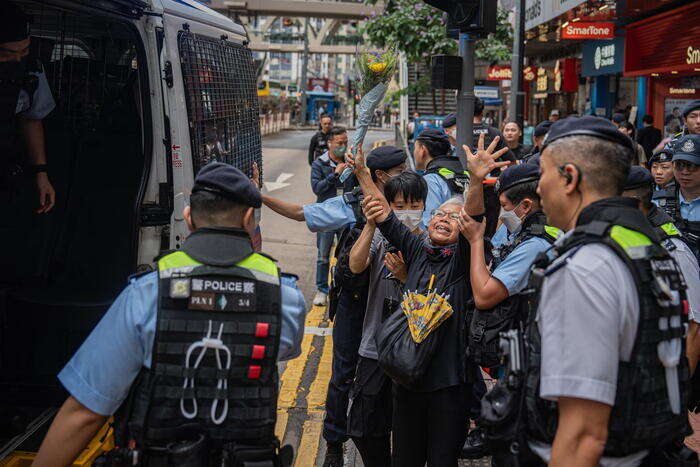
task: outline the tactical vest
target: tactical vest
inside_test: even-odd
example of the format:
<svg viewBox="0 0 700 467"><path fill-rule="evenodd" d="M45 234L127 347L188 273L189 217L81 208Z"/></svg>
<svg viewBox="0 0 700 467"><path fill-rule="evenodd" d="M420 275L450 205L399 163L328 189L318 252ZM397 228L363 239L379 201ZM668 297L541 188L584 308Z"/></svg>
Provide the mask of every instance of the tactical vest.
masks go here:
<svg viewBox="0 0 700 467"><path fill-rule="evenodd" d="M700 259L700 221L690 221L683 218L681 214L679 196L679 187L675 184L665 190L658 190L653 193L652 199L658 203L658 207L667 213L671 218L676 227L682 232L684 239L698 259Z"/></svg>
<svg viewBox="0 0 700 467"><path fill-rule="evenodd" d="M190 438L192 433L205 434L212 451L237 442L246 445L276 445L274 432L278 391L278 379L276 361L279 346L281 321L281 292L278 269L272 260L260 254L252 254L233 266L219 267L201 264L181 250L160 258L157 320L151 368L143 368L127 403L117 415L117 424L126 423L127 439L118 440L120 429L115 429L118 443L134 443L143 450L152 454L172 442Z"/></svg>
<svg viewBox="0 0 700 467"><path fill-rule="evenodd" d="M500 365L501 354L500 341L500 333L517 327L518 322L524 321L526 309L526 297L520 294L516 294L507 298L491 310L483 310L475 309L470 324L467 352L471 361L480 366L487 367L494 367ZM537 237L545 239L551 245L562 232L558 228L546 225L546 217L542 211L538 211L527 216L524 220L521 230L512 242L507 243L499 249L499 257L494 259L491 269L492 271L519 245L530 238Z"/></svg>
<svg viewBox="0 0 700 467"><path fill-rule="evenodd" d="M426 169L426 174L434 173L439 175L442 179L446 181L452 194L463 194L467 189L470 177L468 171L465 170L460 161L456 156L438 156L429 163Z"/></svg>
<svg viewBox="0 0 700 467"><path fill-rule="evenodd" d="M594 221L578 228L562 245L555 246L555 252L560 256L568 251L590 243L601 243L613 250L629 269L636 282L640 313L635 341L629 362L619 361L616 396L610 417L604 456L620 457L644 450L665 445L691 433L686 414L689 370L684 353L684 320L685 281L676 264L661 246L639 231L602 221ZM542 283L545 276L567 265L564 260L550 268L551 260L545 255L540 255L533 266L531 280L534 297L530 311L527 339L529 364L526 385L525 404L528 438L552 445L555 436L558 420L557 403L540 399L541 340L535 317ZM658 356L658 343L672 339L680 339L681 346L680 361L677 367L680 392L680 413L674 415L670 405L664 367ZM678 291L681 299L675 303L667 299L659 287L651 286L662 282L666 290ZM661 331L659 325L661 317L675 317L680 324Z"/></svg>
<svg viewBox="0 0 700 467"><path fill-rule="evenodd" d="M688 241L675 225L671 217L665 212L653 204L652 207L647 217L647 218L654 228L661 241L662 246L669 252L676 249L676 245L670 239L676 239L688 244Z"/></svg>

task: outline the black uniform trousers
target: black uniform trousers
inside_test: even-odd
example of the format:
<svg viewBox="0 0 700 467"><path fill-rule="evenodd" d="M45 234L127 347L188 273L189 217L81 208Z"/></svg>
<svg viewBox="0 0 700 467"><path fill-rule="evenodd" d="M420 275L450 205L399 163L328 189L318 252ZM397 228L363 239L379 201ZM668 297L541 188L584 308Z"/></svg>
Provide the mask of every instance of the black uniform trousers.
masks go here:
<svg viewBox="0 0 700 467"><path fill-rule="evenodd" d="M326 412L324 420L323 436L327 443L343 443L348 439L347 430L347 413L350 389L353 381L358 360L358 351L360 343L367 296L366 290L359 292L341 290L334 320L333 333L333 348L332 371L326 398Z"/></svg>

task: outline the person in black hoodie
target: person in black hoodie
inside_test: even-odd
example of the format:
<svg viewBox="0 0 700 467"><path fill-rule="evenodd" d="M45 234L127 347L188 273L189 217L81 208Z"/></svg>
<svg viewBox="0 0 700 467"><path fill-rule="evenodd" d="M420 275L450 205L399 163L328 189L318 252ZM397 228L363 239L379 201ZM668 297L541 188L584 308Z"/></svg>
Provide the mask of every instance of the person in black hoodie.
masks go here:
<svg viewBox="0 0 700 467"><path fill-rule="evenodd" d="M392 212L383 194L373 183L364 163L364 155L358 153L355 172L366 197L364 214L375 223L384 237L402 253L408 270L404 289L424 294L429 289L446 299L454 312L434 332L440 333L437 346L424 374L409 386L395 385L393 397L393 442L392 465L404 467L441 466L455 466L465 438L468 424L472 385L477 378L478 368L466 359L466 341L464 332L467 306L471 296L468 272L469 264L469 245L459 231L458 220L464 206L463 198L451 198L435 210L429 223L427 239L414 235ZM493 152L495 144L484 150L483 135L480 139L478 157L484 160L488 171L508 165L507 161L495 162L508 148Z"/></svg>

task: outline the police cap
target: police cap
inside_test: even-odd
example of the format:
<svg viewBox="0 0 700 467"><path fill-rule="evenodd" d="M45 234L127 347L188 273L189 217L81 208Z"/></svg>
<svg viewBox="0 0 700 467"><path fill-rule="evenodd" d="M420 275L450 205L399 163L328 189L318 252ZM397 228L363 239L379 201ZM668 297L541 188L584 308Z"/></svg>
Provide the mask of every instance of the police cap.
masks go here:
<svg viewBox="0 0 700 467"><path fill-rule="evenodd" d="M448 128L453 126L457 124L456 115L455 113L450 113L443 119L442 123L442 127L444 128Z"/></svg>
<svg viewBox="0 0 700 467"><path fill-rule="evenodd" d="M682 114L685 119L689 113L694 111L696 110L700 110L700 100L694 100L685 105L683 109Z"/></svg>
<svg viewBox="0 0 700 467"><path fill-rule="evenodd" d="M552 126L553 122L549 121L543 121L538 124L535 128L533 134L536 137L541 137L545 135L549 132L551 126Z"/></svg>
<svg viewBox="0 0 700 467"><path fill-rule="evenodd" d="M653 186L654 180L652 174L646 168L636 165L631 167L627 180L625 184L624 190L631 190L644 187L649 187Z"/></svg>
<svg viewBox="0 0 700 467"><path fill-rule="evenodd" d="M633 154L636 152L636 148L632 140L618 129L613 123L606 119L589 115L579 117L568 117L553 124L543 145L543 149L553 142L564 137L575 136L589 136L616 143L626 148Z"/></svg>
<svg viewBox="0 0 700 467"><path fill-rule="evenodd" d="M674 146L675 152L672 159L673 161L680 160L684 160L700 166L700 135L685 135L678 140Z"/></svg>
<svg viewBox="0 0 700 467"><path fill-rule="evenodd" d="M650 166L654 163L667 162L671 162L673 157L674 151L669 147L665 147L652 155L648 162Z"/></svg>
<svg viewBox="0 0 700 467"><path fill-rule="evenodd" d="M612 122L619 124L620 124L626 120L624 114L620 113L614 113L612 116Z"/></svg>
<svg viewBox="0 0 700 467"><path fill-rule="evenodd" d="M406 153L401 149L394 146L379 146L371 151L367 156L365 164L371 170L387 170L395 167L405 162L406 160Z"/></svg>
<svg viewBox="0 0 700 467"><path fill-rule="evenodd" d="M256 208L260 207L262 202L260 191L253 185L245 174L237 168L229 164L218 162L212 162L201 168L197 175L193 186L192 193L203 191L214 193L240 204Z"/></svg>
<svg viewBox="0 0 700 467"><path fill-rule="evenodd" d="M498 194L502 193L511 188L518 185L539 180L540 176L539 166L529 163L525 163L511 166L502 171L495 185L495 190Z"/></svg>
<svg viewBox="0 0 700 467"><path fill-rule="evenodd" d="M434 142L440 144L450 144L449 139L446 133L441 130L431 128L427 128L422 131L418 136L417 141L429 141Z"/></svg>
<svg viewBox="0 0 700 467"><path fill-rule="evenodd" d="M21 8L11 1L0 2L0 43L17 42L27 39L30 35L28 18Z"/></svg>

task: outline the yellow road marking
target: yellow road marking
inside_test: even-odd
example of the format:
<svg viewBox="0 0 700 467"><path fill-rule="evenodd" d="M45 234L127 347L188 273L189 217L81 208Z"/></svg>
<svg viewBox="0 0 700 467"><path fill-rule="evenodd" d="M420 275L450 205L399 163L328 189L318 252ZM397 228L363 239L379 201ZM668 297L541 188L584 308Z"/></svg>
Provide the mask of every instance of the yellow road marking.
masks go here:
<svg viewBox="0 0 700 467"><path fill-rule="evenodd" d="M320 409L324 409L327 390L331 375L331 371L333 348L332 335L324 336L324 344L316 376L310 387L307 399L307 406L309 411Z"/></svg>
<svg viewBox="0 0 700 467"><path fill-rule="evenodd" d="M311 311L307 314L306 319L305 326L309 326L316 327L320 325L321 323L325 321L326 307L324 306L313 306Z"/></svg>
<svg viewBox="0 0 700 467"><path fill-rule="evenodd" d="M314 336L309 334L303 336L301 347L301 355L295 359L288 362L285 370L281 378L281 384L278 402L278 409L287 409L293 406L301 380L304 367L308 359L311 348L311 343Z"/></svg>
<svg viewBox="0 0 700 467"><path fill-rule="evenodd" d="M324 411L308 411L309 418L303 425L302 437L299 446L295 463L295 467L310 467L315 465L318 452L318 448L323 422Z"/></svg>
<svg viewBox="0 0 700 467"><path fill-rule="evenodd" d="M286 432L286 428L288 420L288 409L277 409L277 418L275 428L275 434L278 439L282 443Z"/></svg>

